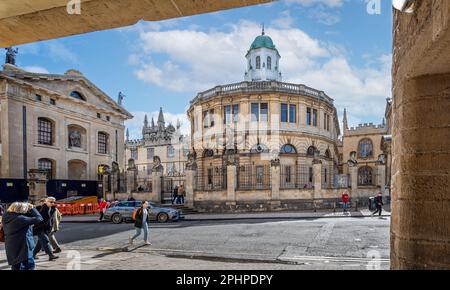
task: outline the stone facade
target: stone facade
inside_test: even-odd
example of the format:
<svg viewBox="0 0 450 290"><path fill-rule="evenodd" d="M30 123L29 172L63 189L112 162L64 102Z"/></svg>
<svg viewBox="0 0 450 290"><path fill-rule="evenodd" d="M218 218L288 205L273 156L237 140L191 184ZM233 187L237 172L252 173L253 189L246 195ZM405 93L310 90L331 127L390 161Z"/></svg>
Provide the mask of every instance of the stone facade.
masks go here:
<svg viewBox="0 0 450 290"><path fill-rule="evenodd" d="M98 166L103 164L111 167L113 162L121 163L123 159L124 137L124 121L133 117L129 113L77 71L69 70L64 75L31 73L14 66L6 64L0 74L0 111L1 169L0 173L2 178L28 179L28 171L35 169L42 169L47 171L50 179L79 180L97 180Z"/></svg>

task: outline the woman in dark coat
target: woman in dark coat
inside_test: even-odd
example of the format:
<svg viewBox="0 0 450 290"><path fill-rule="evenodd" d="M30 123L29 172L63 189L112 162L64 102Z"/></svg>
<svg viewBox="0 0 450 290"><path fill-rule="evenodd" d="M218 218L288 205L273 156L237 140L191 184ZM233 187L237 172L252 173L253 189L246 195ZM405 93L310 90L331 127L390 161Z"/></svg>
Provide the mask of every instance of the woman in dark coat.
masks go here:
<svg viewBox="0 0 450 290"><path fill-rule="evenodd" d="M31 226L39 223L43 221L43 219L39 212L30 203L24 203L16 202L11 205L3 216L2 221L3 228L5 235L5 247L8 263L8 264L12 266L12 270L35 270L35 264L33 256L33 252L35 245Z"/></svg>

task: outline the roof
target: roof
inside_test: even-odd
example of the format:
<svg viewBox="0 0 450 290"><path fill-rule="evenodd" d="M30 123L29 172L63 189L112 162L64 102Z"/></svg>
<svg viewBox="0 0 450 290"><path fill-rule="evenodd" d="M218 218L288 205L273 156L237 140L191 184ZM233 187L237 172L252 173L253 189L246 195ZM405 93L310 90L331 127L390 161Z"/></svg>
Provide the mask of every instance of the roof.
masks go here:
<svg viewBox="0 0 450 290"><path fill-rule="evenodd" d="M255 49L264 48L275 50L279 55L279 53L271 38L271 37L268 36L264 34L257 36L251 45L251 46L249 50L250 51Z"/></svg>
<svg viewBox="0 0 450 290"><path fill-rule="evenodd" d="M109 104L119 113L125 115L129 119L133 118L133 115L115 101L79 72L74 70L68 70L64 75L54 74L49 74L35 73L29 72L14 66L8 65L4 65L4 69L2 72L0 69L0 74L13 79L20 80L25 83L29 83L25 80L29 79L33 79L58 80L69 80L84 83L88 87L93 90L96 95L101 97L105 102ZM36 86L35 84L32 85Z"/></svg>

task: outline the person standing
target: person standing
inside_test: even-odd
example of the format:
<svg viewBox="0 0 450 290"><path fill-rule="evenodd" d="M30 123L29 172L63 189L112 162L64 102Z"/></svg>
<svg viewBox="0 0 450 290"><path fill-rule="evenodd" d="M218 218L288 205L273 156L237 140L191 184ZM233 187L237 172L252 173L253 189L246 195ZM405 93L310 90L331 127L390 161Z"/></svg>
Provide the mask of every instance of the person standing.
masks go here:
<svg viewBox="0 0 450 290"><path fill-rule="evenodd" d="M342 195L343 212L346 213L348 209L349 203L349 197L350 199L348 191L344 191Z"/></svg>
<svg viewBox="0 0 450 290"><path fill-rule="evenodd" d="M148 201L144 201L143 200L142 205L139 209L138 208L135 214L135 223L134 225L136 229L136 232L134 236L130 237L129 238L129 244L133 244L134 239L135 239L141 235L143 229L144 233L144 243L147 245L151 245L151 244L148 239Z"/></svg>
<svg viewBox="0 0 450 290"><path fill-rule="evenodd" d="M4 209L1 203L1 199L0 202L0 216L3 216L4 212Z"/></svg>
<svg viewBox="0 0 450 290"><path fill-rule="evenodd" d="M53 218L53 224L52 229L49 235L49 239L52 247L54 249L53 253L59 253L62 251L60 246L55 236L56 232L60 231L59 230L59 226L62 218L62 214L60 212L57 208L55 208L55 212Z"/></svg>
<svg viewBox="0 0 450 290"><path fill-rule="evenodd" d="M43 205L36 207L44 220L34 226L33 231L33 235L38 237L38 241L34 250L34 259L37 259L37 253L41 252L42 247L46 253L49 257L49 261L55 260L60 257L54 255L53 250L51 247L50 242L48 235L49 235L53 226L53 219L56 208L55 204L56 200L54 197L47 197Z"/></svg>
<svg viewBox="0 0 450 290"><path fill-rule="evenodd" d="M378 192L377 196L376 196L374 201L377 209L373 214L372 212L372 216L377 215L375 214L379 213L380 218L382 214L382 207L384 204L382 199L382 193L380 192Z"/></svg>
<svg viewBox="0 0 450 290"><path fill-rule="evenodd" d="M101 222L102 221L107 208L107 203L105 199L101 198L99 204L99 212L100 216L98 222Z"/></svg>
<svg viewBox="0 0 450 290"><path fill-rule="evenodd" d="M184 204L184 203L186 192L183 185L180 185L179 189L178 190L178 198L179 204Z"/></svg>
<svg viewBox="0 0 450 290"><path fill-rule="evenodd" d="M176 185L173 190L172 195L172 206L178 199L178 189L179 189L178 185Z"/></svg>
<svg viewBox="0 0 450 290"><path fill-rule="evenodd" d="M11 205L3 216L2 221L3 228L5 235L5 249L8 263L11 267L12 270L35 270L35 265L34 256L33 252L35 247L35 243L33 237L32 226L42 222L43 218L36 208L32 204L26 203L16 202Z"/></svg>

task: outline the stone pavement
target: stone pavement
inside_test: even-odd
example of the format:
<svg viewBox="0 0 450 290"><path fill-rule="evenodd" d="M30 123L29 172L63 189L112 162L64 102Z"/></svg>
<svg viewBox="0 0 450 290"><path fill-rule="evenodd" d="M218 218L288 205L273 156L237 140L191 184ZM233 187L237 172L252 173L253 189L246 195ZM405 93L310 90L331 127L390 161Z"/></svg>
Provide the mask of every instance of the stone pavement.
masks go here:
<svg viewBox="0 0 450 290"><path fill-rule="evenodd" d="M329 210L321 210L316 212L312 211L292 212L270 212L252 213L220 214L216 214L202 213L185 215L184 221L188 221L209 220L209 221L218 220L260 219L306 219L327 218L344 217L342 218L351 217L370 217L372 213L367 209L363 209L356 211L352 211L344 214L342 211L338 211L334 212ZM66 216L63 218L63 222L87 222L85 223L93 222L97 222L98 218L98 215L89 215L85 216ZM383 211L382 217L390 217L390 211L384 210Z"/></svg>

